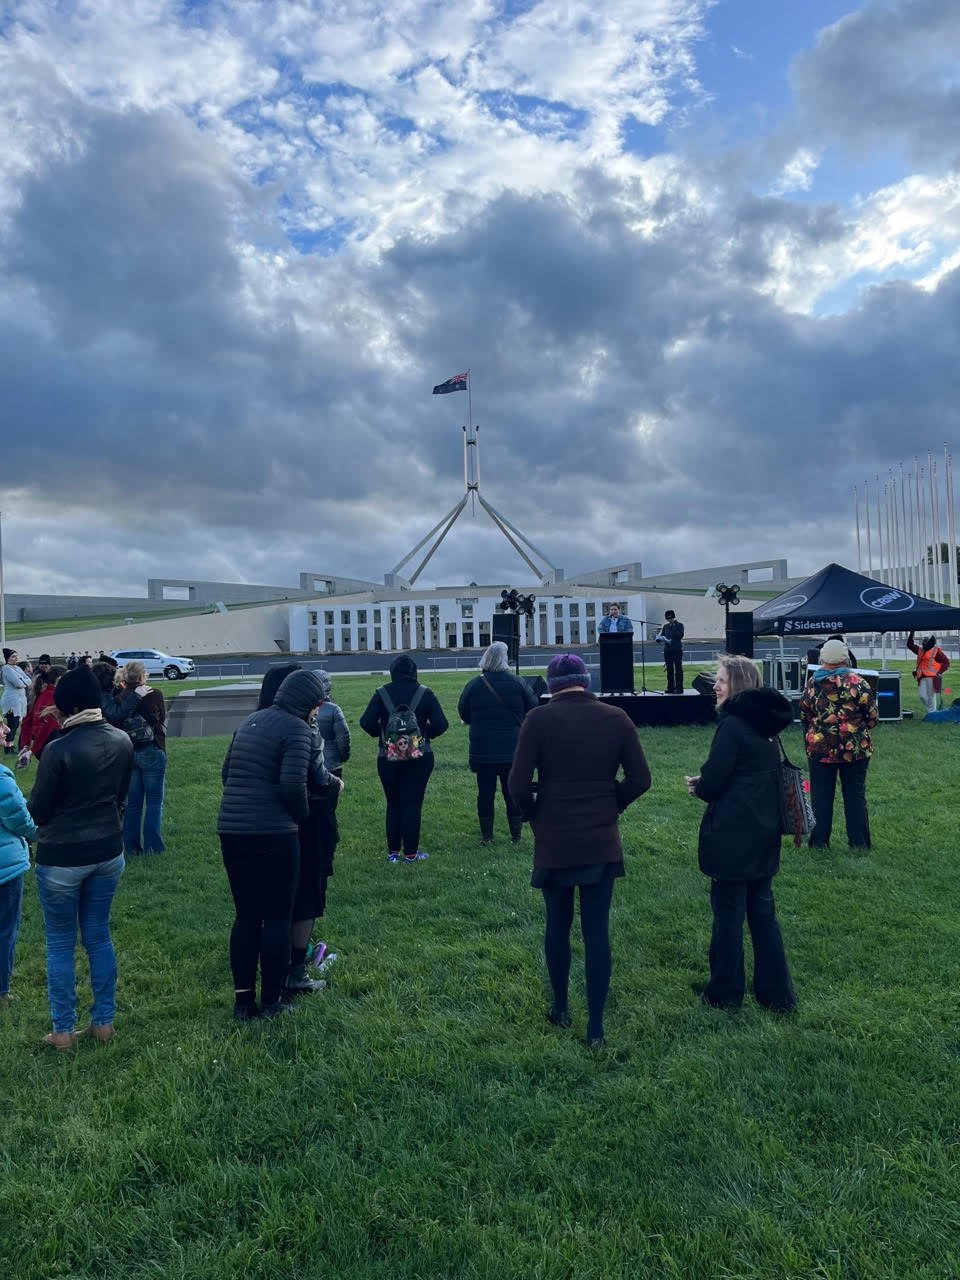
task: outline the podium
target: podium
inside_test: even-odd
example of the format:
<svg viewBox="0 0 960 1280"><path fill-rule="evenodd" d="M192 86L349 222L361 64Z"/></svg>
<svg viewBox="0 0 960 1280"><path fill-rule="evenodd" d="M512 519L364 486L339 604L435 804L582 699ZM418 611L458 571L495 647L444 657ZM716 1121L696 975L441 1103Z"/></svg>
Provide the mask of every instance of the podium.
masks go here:
<svg viewBox="0 0 960 1280"><path fill-rule="evenodd" d="M609 632L598 635L600 663L600 675L601 693L606 694L634 694L634 662L633 633Z"/></svg>

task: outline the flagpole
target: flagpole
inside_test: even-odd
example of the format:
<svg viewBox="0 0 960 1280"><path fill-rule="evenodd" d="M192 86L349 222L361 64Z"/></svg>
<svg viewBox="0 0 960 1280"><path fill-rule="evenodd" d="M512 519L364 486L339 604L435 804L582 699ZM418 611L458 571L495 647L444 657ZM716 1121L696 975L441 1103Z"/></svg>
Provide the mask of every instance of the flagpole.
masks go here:
<svg viewBox="0 0 960 1280"><path fill-rule="evenodd" d="M952 456L945 441L944 450L944 467L948 553L948 568L950 583L950 601L952 607L957 605L957 561L952 462Z"/></svg>
<svg viewBox="0 0 960 1280"><path fill-rule="evenodd" d="M855 518L858 559L858 572L863 573L863 564L859 510L859 499L858 488L854 486L854 496Z"/></svg>

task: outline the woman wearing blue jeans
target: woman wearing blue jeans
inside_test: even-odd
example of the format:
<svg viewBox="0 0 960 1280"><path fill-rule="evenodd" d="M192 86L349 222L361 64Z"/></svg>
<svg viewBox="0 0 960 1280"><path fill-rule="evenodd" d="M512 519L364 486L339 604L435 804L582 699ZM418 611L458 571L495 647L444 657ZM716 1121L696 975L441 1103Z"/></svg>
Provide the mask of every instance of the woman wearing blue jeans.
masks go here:
<svg viewBox="0 0 960 1280"><path fill-rule="evenodd" d="M82 1033L104 1043L113 1037L117 967L109 926L110 909L123 869L121 811L130 781L134 747L128 735L103 720L99 683L86 664L62 676L55 689L55 701L62 727L44 748L28 807L38 830L36 876L46 938L48 993L54 1030L43 1039L59 1052L72 1049L77 1041L75 959L77 927L88 957L93 997L90 1026Z"/></svg>
<svg viewBox="0 0 960 1280"><path fill-rule="evenodd" d="M162 694L148 685L145 665L139 661L130 661L124 666L114 722L126 730L137 723L129 718L138 716L148 727L137 726L131 730L134 749L133 767L123 825L123 847L126 855L157 854L166 851L161 832L165 786L166 751L165 726L166 705Z"/></svg>

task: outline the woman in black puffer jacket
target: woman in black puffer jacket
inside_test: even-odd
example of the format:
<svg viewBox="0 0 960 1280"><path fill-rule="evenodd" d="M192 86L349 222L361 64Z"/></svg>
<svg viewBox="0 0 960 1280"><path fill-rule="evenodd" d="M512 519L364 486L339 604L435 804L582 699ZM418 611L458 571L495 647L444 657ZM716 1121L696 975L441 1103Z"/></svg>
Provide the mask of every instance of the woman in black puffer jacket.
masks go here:
<svg viewBox="0 0 960 1280"><path fill-rule="evenodd" d="M360 720L360 727L372 737L379 737L378 771L386 800L387 857L390 862L412 863L427 858L427 854L419 849L422 806L427 785L434 766L431 741L448 730L448 722L434 692L418 683L416 662L407 655L399 655L390 665L391 682L375 692ZM411 707L419 728L420 744L418 757L404 760L389 760L384 735L391 712L383 693L394 708Z"/></svg>
<svg viewBox="0 0 960 1280"><path fill-rule="evenodd" d="M481 674L466 685L459 699L458 712L461 720L469 726L469 767L477 776L477 810L482 844L490 844L493 838L495 797L498 779L507 811L510 834L514 843L519 843L522 829L522 816L510 797L507 781L514 755L520 727L526 714L536 703L527 685L509 671L509 656L506 644L498 641L490 645L481 658Z"/></svg>
<svg viewBox="0 0 960 1280"><path fill-rule="evenodd" d="M781 844L779 762L776 736L792 722L790 703L777 691L761 687L757 667L747 658L726 656L721 658L715 688L720 719L708 758L697 777L686 778L689 793L708 803L699 834L699 866L711 879L713 930L709 953L711 977L701 997L705 1004L720 1007L740 1007L745 991L743 932L744 917L749 927L754 951L754 994L759 1004L776 1012L792 1012L797 1002L786 958L771 883L779 869Z"/></svg>
<svg viewBox="0 0 960 1280"><path fill-rule="evenodd" d="M234 1017L241 1022L259 1015L254 998L258 961L261 981L260 1016L273 1017L282 1012L281 993L290 963L292 909L300 871L299 824L309 816L308 781L314 750L314 735L308 721L323 697L323 686L313 671L295 670L282 681L271 706L251 714L236 731L222 768L224 791L217 824L225 867L237 912L230 939L230 955L235 987Z"/></svg>

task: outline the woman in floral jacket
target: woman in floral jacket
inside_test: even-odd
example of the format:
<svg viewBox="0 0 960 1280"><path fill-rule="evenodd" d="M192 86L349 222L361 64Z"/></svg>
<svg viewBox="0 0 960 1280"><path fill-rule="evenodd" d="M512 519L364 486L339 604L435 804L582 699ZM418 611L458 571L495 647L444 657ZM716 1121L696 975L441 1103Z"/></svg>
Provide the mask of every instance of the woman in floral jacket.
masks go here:
<svg viewBox="0 0 960 1280"><path fill-rule="evenodd" d="M876 698L867 681L852 669L848 650L842 640L830 639L824 645L820 654L820 667L812 674L801 697L800 708L810 772L811 796L815 824L809 843L811 847L828 847L831 837L836 780L840 777L848 842L851 848L869 848L871 844L866 799L866 777L872 750L871 731L878 722Z"/></svg>

